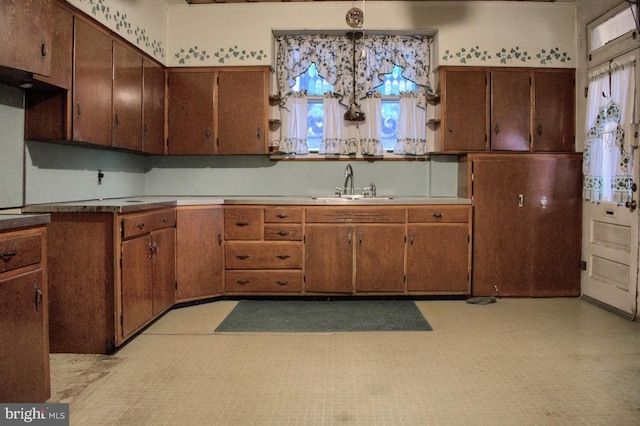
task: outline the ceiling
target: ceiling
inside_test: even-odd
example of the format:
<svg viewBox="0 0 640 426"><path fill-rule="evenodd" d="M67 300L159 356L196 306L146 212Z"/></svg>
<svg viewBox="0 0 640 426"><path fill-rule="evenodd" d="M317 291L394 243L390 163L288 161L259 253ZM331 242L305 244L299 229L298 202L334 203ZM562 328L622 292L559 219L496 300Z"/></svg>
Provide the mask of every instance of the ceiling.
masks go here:
<svg viewBox="0 0 640 426"><path fill-rule="evenodd" d="M165 4L172 5L197 4L213 4L236 3L255 3L278 2L283 2L287 3L292 2L312 2L314 1L321 2L325 0L164 0ZM537 2L543 2L547 3L551 2L566 3L573 3L577 0L484 0L487 1L514 1ZM362 0L330 0L333 1L356 2L358 3ZM473 0L448 0L451 1L475 1ZM415 1L438 1L436 0L412 0ZM387 1L406 1L404 0L384 0Z"/></svg>

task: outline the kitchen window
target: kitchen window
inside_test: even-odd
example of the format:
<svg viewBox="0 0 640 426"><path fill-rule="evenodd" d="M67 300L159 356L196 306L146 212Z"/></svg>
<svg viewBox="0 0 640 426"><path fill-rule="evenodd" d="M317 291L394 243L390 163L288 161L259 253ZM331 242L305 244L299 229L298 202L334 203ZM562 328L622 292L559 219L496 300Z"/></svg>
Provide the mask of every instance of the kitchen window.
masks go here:
<svg viewBox="0 0 640 426"><path fill-rule="evenodd" d="M398 134L400 102L400 92L416 92L416 84L402 76L402 67L394 66L392 72L382 76L383 82L373 90L380 92L381 98L380 116L381 120L381 138L383 150L387 152L393 152L397 142ZM306 89L307 97L307 144L309 152L319 152L323 134L323 95L327 92L334 92L334 87L318 74L316 66L313 62L306 72L296 77L292 91L299 92Z"/></svg>
<svg viewBox="0 0 640 426"><path fill-rule="evenodd" d="M364 37L306 35L277 37L278 55L276 70L279 94L282 99L280 111L282 122L278 151L286 155L301 155L316 153L327 156L358 155L369 157L382 157L389 153L414 156L426 155L426 95L432 92L428 81L430 38L423 36L368 35Z"/></svg>

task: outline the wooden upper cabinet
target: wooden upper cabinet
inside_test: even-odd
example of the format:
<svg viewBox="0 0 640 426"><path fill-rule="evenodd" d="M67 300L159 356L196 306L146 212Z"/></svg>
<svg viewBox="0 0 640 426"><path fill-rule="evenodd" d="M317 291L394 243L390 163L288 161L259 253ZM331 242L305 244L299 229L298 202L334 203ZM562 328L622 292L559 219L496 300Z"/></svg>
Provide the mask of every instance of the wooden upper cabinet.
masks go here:
<svg viewBox="0 0 640 426"><path fill-rule="evenodd" d="M491 112L490 147L492 151L529 151L530 127L530 74L528 70L513 70L491 70Z"/></svg>
<svg viewBox="0 0 640 426"><path fill-rule="evenodd" d="M143 77L142 56L130 48L114 40L113 45L113 134L112 145L115 147L141 151L142 147L142 89Z"/></svg>
<svg viewBox="0 0 640 426"><path fill-rule="evenodd" d="M165 127L164 123L165 117L165 72L162 66L144 57L143 62L143 151L148 153L159 154L164 154L165 136Z"/></svg>
<svg viewBox="0 0 640 426"><path fill-rule="evenodd" d="M241 68L219 69L217 78L218 144L218 154L264 154L268 152L267 140L268 126L268 93L269 71L267 67Z"/></svg>
<svg viewBox="0 0 640 426"><path fill-rule="evenodd" d="M487 138L487 122L488 118L487 105L487 73L486 69L470 68L457 68L439 70L442 111L442 115L440 127L442 146L442 150L452 152L481 151L486 150Z"/></svg>
<svg viewBox="0 0 640 426"><path fill-rule="evenodd" d="M169 71L168 80L169 95L168 108L168 153L173 155L190 154L215 154L216 150L214 130L215 130L214 109L214 94L215 72L209 69L195 69L183 70L177 69Z"/></svg>
<svg viewBox="0 0 640 426"><path fill-rule="evenodd" d="M2 43L0 43L0 66L7 67L36 74L49 75L51 71L52 27L51 23L52 5L52 0L17 1L13 0L0 0L0 27L2 31Z"/></svg>
<svg viewBox="0 0 640 426"><path fill-rule="evenodd" d="M73 103L73 140L111 147L112 77L112 37L83 20L76 17L75 24L75 35L74 39L75 51Z"/></svg>
<svg viewBox="0 0 640 426"><path fill-rule="evenodd" d="M457 153L488 151L521 152L575 152L575 73L574 69L487 67L441 67L436 73L436 89L440 96L441 104L436 106L436 115L440 115L440 121L435 130L432 152Z"/></svg>
<svg viewBox="0 0 640 426"><path fill-rule="evenodd" d="M533 150L539 152L575 152L575 73L574 69L552 70L541 69L533 72L534 90L534 113L532 134Z"/></svg>
<svg viewBox="0 0 640 426"><path fill-rule="evenodd" d="M66 8L55 2L52 9L52 39L50 52L51 62L51 71L48 76L34 75L34 79L42 81L54 86L65 89L71 89L73 62L73 14Z"/></svg>

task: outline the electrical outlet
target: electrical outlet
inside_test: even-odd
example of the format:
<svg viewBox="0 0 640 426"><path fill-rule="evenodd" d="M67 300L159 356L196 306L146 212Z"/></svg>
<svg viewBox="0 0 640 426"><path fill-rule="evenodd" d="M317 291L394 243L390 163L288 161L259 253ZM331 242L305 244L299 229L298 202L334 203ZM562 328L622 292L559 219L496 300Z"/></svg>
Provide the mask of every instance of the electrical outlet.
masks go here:
<svg viewBox="0 0 640 426"><path fill-rule="evenodd" d="M98 185L101 185L102 183L102 181L104 177L104 172L103 174L102 170L98 170Z"/></svg>

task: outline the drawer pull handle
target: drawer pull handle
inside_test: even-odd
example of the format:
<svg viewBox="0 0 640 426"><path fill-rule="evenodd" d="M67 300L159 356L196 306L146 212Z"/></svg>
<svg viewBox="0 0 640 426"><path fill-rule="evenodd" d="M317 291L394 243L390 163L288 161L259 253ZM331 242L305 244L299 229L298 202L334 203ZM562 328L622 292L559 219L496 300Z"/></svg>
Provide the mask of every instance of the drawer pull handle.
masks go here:
<svg viewBox="0 0 640 426"><path fill-rule="evenodd" d="M432 213L432 217L439 219L445 217L445 214L443 213Z"/></svg>
<svg viewBox="0 0 640 426"><path fill-rule="evenodd" d="M17 255L17 251L13 250L15 251L8 252L6 253L0 252L0 259L4 260L5 262L10 260L12 258Z"/></svg>
<svg viewBox="0 0 640 426"><path fill-rule="evenodd" d="M288 280L279 280L275 282L277 283L277 284L281 286L284 286L288 284Z"/></svg>
<svg viewBox="0 0 640 426"><path fill-rule="evenodd" d="M144 228L145 224L143 223L139 223L135 226L139 229L142 230Z"/></svg>
<svg viewBox="0 0 640 426"><path fill-rule="evenodd" d="M290 234L288 231L280 231L277 234L280 236L284 236L282 237L286 236Z"/></svg>
<svg viewBox="0 0 640 426"><path fill-rule="evenodd" d="M251 256L247 254L242 254L244 255L236 255L235 257L241 260L245 260L249 258Z"/></svg>
<svg viewBox="0 0 640 426"><path fill-rule="evenodd" d="M168 217L164 217L161 219L163 223L167 223L169 221Z"/></svg>
<svg viewBox="0 0 640 426"><path fill-rule="evenodd" d="M280 219L284 219L289 217L289 214L285 214L279 213L281 214L277 214L276 217Z"/></svg>
<svg viewBox="0 0 640 426"><path fill-rule="evenodd" d="M289 256L291 255L285 254L283 255L276 255L277 258L281 260L284 260L292 256Z"/></svg>
<svg viewBox="0 0 640 426"><path fill-rule="evenodd" d="M236 226L243 227L250 225L250 222L236 222Z"/></svg>
<svg viewBox="0 0 640 426"><path fill-rule="evenodd" d="M218 245L221 246L222 246L222 234L220 233L218 233Z"/></svg>
<svg viewBox="0 0 640 426"><path fill-rule="evenodd" d="M248 280L236 280L236 283L240 285L246 285L250 283L250 281Z"/></svg>
<svg viewBox="0 0 640 426"><path fill-rule="evenodd" d="M414 237L415 237L413 232L410 232L409 237L409 243L410 247L413 247L414 243Z"/></svg>

